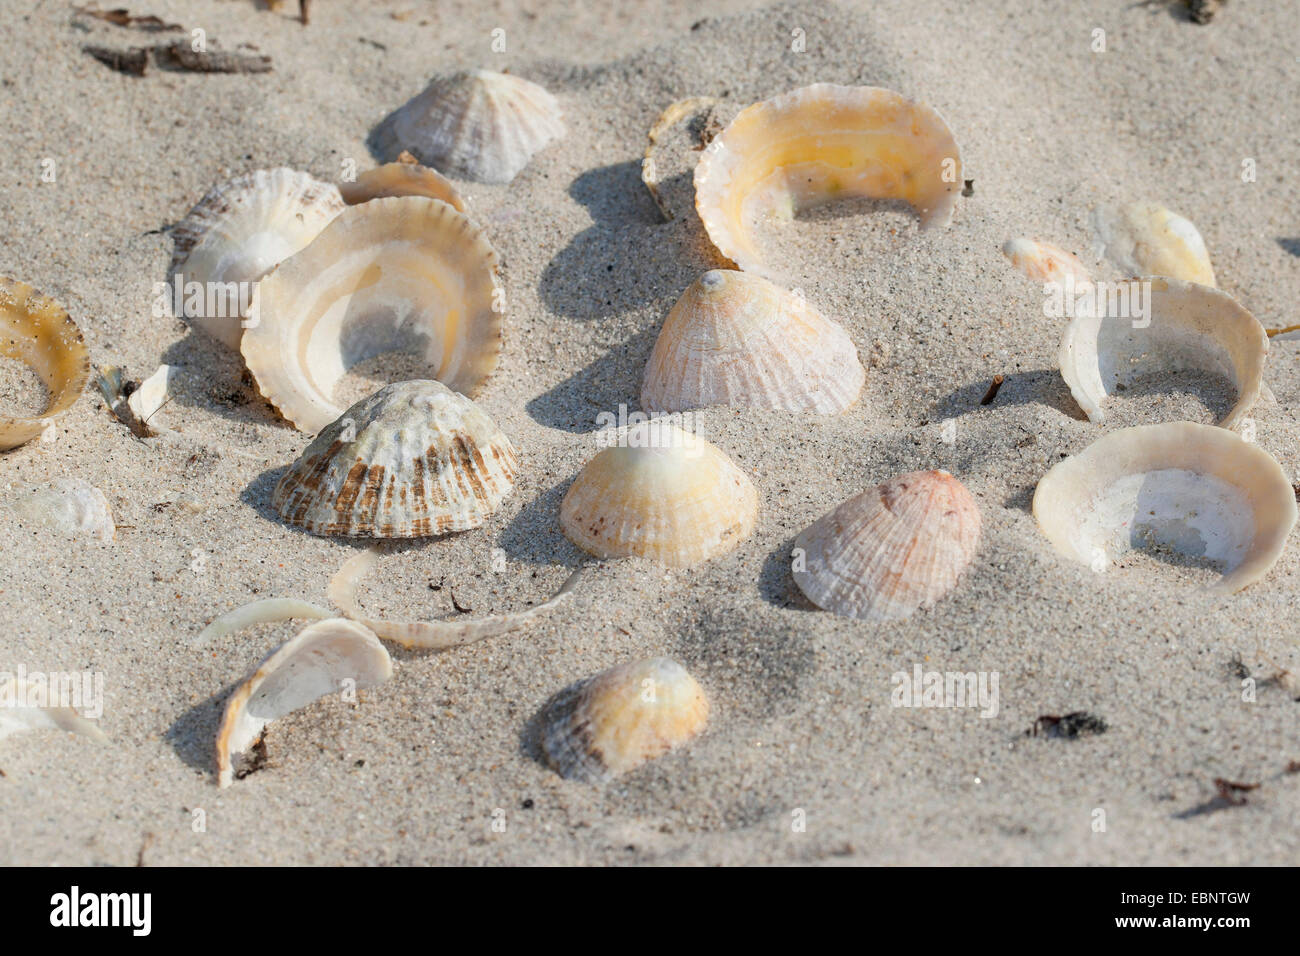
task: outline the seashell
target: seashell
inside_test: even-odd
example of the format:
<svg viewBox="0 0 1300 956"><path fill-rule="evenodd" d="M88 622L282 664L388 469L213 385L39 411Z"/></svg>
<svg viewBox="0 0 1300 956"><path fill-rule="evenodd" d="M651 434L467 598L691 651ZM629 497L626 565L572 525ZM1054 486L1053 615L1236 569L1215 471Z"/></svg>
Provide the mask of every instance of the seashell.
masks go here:
<svg viewBox="0 0 1300 956"><path fill-rule="evenodd" d="M1088 446L1083 452L1057 463L1039 482L1033 500L1033 513L1041 530L1060 554L1103 571L1116 556L1135 548L1157 547L1216 563L1223 575L1208 590L1218 594L1232 594L1264 576L1281 555L1297 517L1295 494L1281 467L1266 451L1225 429L1186 421L1119 429Z"/></svg>
<svg viewBox="0 0 1300 956"><path fill-rule="evenodd" d="M318 535L391 538L425 537L481 526L513 489L518 463L513 446L488 415L467 398L434 381L408 381L387 385L349 408L341 417L321 431L276 485L271 502L287 523Z"/></svg>
<svg viewBox="0 0 1300 956"><path fill-rule="evenodd" d="M652 412L674 412L720 404L836 415L858 400L866 375L848 332L798 297L757 275L712 269L691 285L669 312L647 366L641 397L643 407Z"/></svg>
<svg viewBox="0 0 1300 956"><path fill-rule="evenodd" d="M18 499L10 506L20 519L36 523L57 533L111 542L115 535L115 526L109 503L103 492L81 478L61 478Z"/></svg>
<svg viewBox="0 0 1300 956"><path fill-rule="evenodd" d="M0 415L0 450L7 450L21 445L42 434L61 413L72 407L80 396L90 375L89 354L80 331L66 311L53 300L41 294L25 283L0 276L0 355L22 362L32 369L42 381L49 396L45 409L41 414L30 418Z"/></svg>
<svg viewBox="0 0 1300 956"><path fill-rule="evenodd" d="M664 171L669 167L670 158L661 142L669 131L686 119L702 120L703 124L698 133L697 145L693 145L693 149L704 148L720 128L714 129L713 107L720 101L713 97L689 97L670 104L659 117L648 133L648 140L641 168L642 180L665 222L675 219L672 204L662 193L660 187L665 181ZM694 152L688 154L694 162Z"/></svg>
<svg viewBox="0 0 1300 956"><path fill-rule="evenodd" d="M177 367L163 364L134 391L127 399L127 405L137 420L147 426L161 408L167 404L171 397L171 386L178 376L179 371Z"/></svg>
<svg viewBox="0 0 1300 956"><path fill-rule="evenodd" d="M357 691L381 684L393 676L390 656L374 634L360 624L337 617L313 623L269 655L229 698L216 742L216 758L219 786L224 788L233 781L235 757L249 749L260 738L267 723L340 689L344 680Z"/></svg>
<svg viewBox="0 0 1300 956"><path fill-rule="evenodd" d="M450 181L435 170L417 163L398 160L358 174L354 181L341 183L338 188L345 203L354 205L385 197L421 196L446 202L459 212L465 213L467 209L465 202Z"/></svg>
<svg viewBox="0 0 1300 956"><path fill-rule="evenodd" d="M330 393L350 366L395 349L419 354L429 364L430 376L471 397L496 365L501 345L501 303L496 284L497 255L479 227L445 203L422 197L389 197L349 207L306 248L280 265L256 290L241 349L260 390L295 426L316 433L344 413Z"/></svg>
<svg viewBox="0 0 1300 956"><path fill-rule="evenodd" d="M377 153L389 158L407 149L422 162L454 175L485 183L509 183L537 152L566 133L558 100L541 86L516 76L484 70L472 70L433 80L425 90L386 119L376 130L373 139Z"/></svg>
<svg viewBox="0 0 1300 956"><path fill-rule="evenodd" d="M302 172L283 167L272 170L259 170L213 187L171 232L175 244L169 273L173 284L182 286L172 294L183 305L182 312L199 330L238 351L253 286L278 264L304 248L345 208L338 188ZM199 283L203 294L193 298L184 288L192 282Z"/></svg>
<svg viewBox="0 0 1300 956"><path fill-rule="evenodd" d="M1100 207L1093 211L1092 222L1101 255L1110 260L1129 277L1151 275L1180 279L1209 286L1216 286L1215 276L1203 238L1190 221L1154 202L1140 201L1118 208Z"/></svg>
<svg viewBox="0 0 1300 956"><path fill-rule="evenodd" d="M0 682L0 739L16 734L36 730L60 730L77 734L99 742L106 742L108 738L94 722L79 715L73 707L48 706L49 685L11 676L6 681Z"/></svg>
<svg viewBox="0 0 1300 956"><path fill-rule="evenodd" d="M758 494L747 476L717 447L658 418L616 432L616 446L603 449L579 473L560 504L560 524L566 535L582 549L603 558L640 555L677 568L694 565L734 549L752 532L757 518Z"/></svg>
<svg viewBox="0 0 1300 956"><path fill-rule="evenodd" d="M1104 404L1111 394L1145 376L1192 369L1221 374L1231 381L1238 395L1236 403L1218 424L1225 429L1235 427L1259 399L1269 338L1258 320L1227 294L1207 286L1171 278L1145 277L1112 284L1118 295L1116 303L1143 293L1143 286L1149 284L1147 319L1111 314L1116 311L1098 301L1098 308L1082 310L1066 327L1059 351L1060 370L1074 397L1092 422L1105 420Z"/></svg>
<svg viewBox="0 0 1300 956"><path fill-rule="evenodd" d="M715 247L741 269L775 279L773 265L764 262L750 232L753 221L763 217L790 218L798 208L848 196L906 200L917 212L924 228L943 227L950 221L962 183L960 151L947 125L934 109L886 89L818 83L745 108L706 149L695 169L696 208Z"/></svg>
<svg viewBox="0 0 1300 956"><path fill-rule="evenodd" d="M1032 280L1044 282L1060 282L1067 274L1086 282L1092 282L1091 272L1076 256L1055 245L1026 238L1016 238L1007 241L1002 248L1003 253L1015 268Z"/></svg>
<svg viewBox="0 0 1300 956"><path fill-rule="evenodd" d="M550 701L541 715L541 746L549 765L563 777L589 783L605 782L688 742L704 730L711 706L702 688L680 664L668 658L656 658L616 666L567 688Z"/></svg>
<svg viewBox="0 0 1300 956"><path fill-rule="evenodd" d="M978 505L967 489L947 471L916 471L896 477L845 501L795 537L795 550L802 550L802 562L796 562L793 578L800 589L816 606L852 618L878 622L907 618L920 607L929 607L951 590L978 550L981 522Z"/></svg>

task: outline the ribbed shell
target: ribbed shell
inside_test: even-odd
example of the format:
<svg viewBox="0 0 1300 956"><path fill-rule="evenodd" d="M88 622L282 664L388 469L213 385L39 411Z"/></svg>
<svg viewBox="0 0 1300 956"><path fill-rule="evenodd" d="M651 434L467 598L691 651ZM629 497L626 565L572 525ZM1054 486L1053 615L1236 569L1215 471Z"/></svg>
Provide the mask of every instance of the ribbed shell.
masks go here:
<svg viewBox="0 0 1300 956"><path fill-rule="evenodd" d="M1092 220L1097 239L1104 255L1128 276L1158 275L1210 286L1216 286L1216 279L1204 241L1193 223L1159 204L1149 201L1139 201L1119 208L1101 207L1094 211Z"/></svg>
<svg viewBox="0 0 1300 956"><path fill-rule="evenodd" d="M561 110L555 97L539 85L514 76L485 70L473 70L433 80L425 90L389 117L374 133L378 153L392 159L402 150L410 150L420 161L448 173L484 183L509 183L538 151L565 133Z"/></svg>
<svg viewBox="0 0 1300 956"><path fill-rule="evenodd" d="M550 765L563 777L589 783L601 783L664 754L701 733L708 721L710 704L702 688L681 665L670 659L658 658L616 666L563 691L549 703L542 717L542 748Z"/></svg>
<svg viewBox="0 0 1300 956"><path fill-rule="evenodd" d="M170 233L175 244L170 271L173 283L179 271L185 282L212 283L257 282L281 262L305 247L345 208L338 188L302 172L283 167L272 170L259 170L213 187ZM190 314L190 303L182 297L187 316L198 329L237 350L243 333L237 296L223 293L224 304L208 314L206 293L201 307Z"/></svg>
<svg viewBox="0 0 1300 956"><path fill-rule="evenodd" d="M711 270L690 286L668 314L646 368L641 405L651 412L674 412L716 405L728 405L823 414L841 413L858 399L866 377L852 340L841 326L829 320L801 298L758 276L733 271Z"/></svg>
<svg viewBox="0 0 1300 956"><path fill-rule="evenodd" d="M560 523L566 535L579 547L602 558L633 556L647 557L670 566L689 567L736 548L753 530L757 515L757 492L748 478L718 447L660 421L629 428L621 437L629 447L608 447L597 454L581 471L561 502Z"/></svg>
<svg viewBox="0 0 1300 956"><path fill-rule="evenodd" d="M417 163L400 161L390 163L359 173L354 181L341 183L339 189L343 199L349 206L384 197L419 196L445 201L459 212L467 212L465 203L450 181L435 170Z"/></svg>
<svg viewBox="0 0 1300 956"><path fill-rule="evenodd" d="M379 354L403 350L424 356L430 376L471 397L496 365L501 346L502 302L496 292L497 255L479 227L444 202L423 197L381 198L347 208L306 248L283 263L257 287L241 350L262 394L302 431L317 432L344 412L333 400L332 390L349 367Z"/></svg>
<svg viewBox="0 0 1300 956"><path fill-rule="evenodd" d="M978 505L962 484L945 471L918 471L896 477L847 500L796 536L795 550L802 550L803 567L796 561L793 577L801 590L818 607L846 616L876 622L904 619L920 607L931 605L950 590L977 552L981 523Z"/></svg>
<svg viewBox="0 0 1300 956"><path fill-rule="evenodd" d="M318 435L277 484L271 501L285 521L317 535L390 538L425 537L481 526L513 488L518 462L510 441L475 403L435 381L409 381L388 385L354 405Z"/></svg>

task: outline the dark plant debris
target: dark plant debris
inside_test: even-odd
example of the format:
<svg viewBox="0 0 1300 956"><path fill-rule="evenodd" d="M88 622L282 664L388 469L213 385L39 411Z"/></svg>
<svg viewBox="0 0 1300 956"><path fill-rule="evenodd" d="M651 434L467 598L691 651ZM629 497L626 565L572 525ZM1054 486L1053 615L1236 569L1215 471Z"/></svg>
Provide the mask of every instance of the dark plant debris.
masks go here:
<svg viewBox="0 0 1300 956"><path fill-rule="evenodd" d="M1108 727L1103 719L1086 711L1078 711L1060 715L1041 715L1026 735L1073 739L1082 736L1105 733Z"/></svg>
<svg viewBox="0 0 1300 956"><path fill-rule="evenodd" d="M273 70L271 57L258 53L243 53L218 50L195 51L188 39L179 39L172 42L149 46L120 49L89 45L83 47L83 51L117 72L142 77L146 74L151 63L161 69L197 73L252 74L269 72Z"/></svg>
<svg viewBox="0 0 1300 956"><path fill-rule="evenodd" d="M980 402L980 406L986 406L992 403L996 397L1004 381L1004 376L1001 374L997 374L993 378L990 386Z"/></svg>
<svg viewBox="0 0 1300 956"><path fill-rule="evenodd" d="M181 24L168 23L153 15L135 16L125 8L115 8L106 10L90 7L81 7L74 11L76 15L90 17L121 27L152 32L180 31L185 29Z"/></svg>
<svg viewBox="0 0 1300 956"><path fill-rule="evenodd" d="M1225 0L1187 0L1188 13L1193 22L1203 25L1208 25L1223 6Z"/></svg>

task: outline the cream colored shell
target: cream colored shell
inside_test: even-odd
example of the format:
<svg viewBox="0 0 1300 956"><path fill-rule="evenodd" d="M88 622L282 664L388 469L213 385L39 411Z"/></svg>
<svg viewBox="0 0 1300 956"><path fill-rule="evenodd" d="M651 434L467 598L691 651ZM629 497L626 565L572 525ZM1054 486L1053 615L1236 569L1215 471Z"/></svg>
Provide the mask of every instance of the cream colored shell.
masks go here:
<svg viewBox="0 0 1300 956"><path fill-rule="evenodd" d="M1120 207L1100 207L1093 212L1092 222L1099 250L1128 276L1158 275L1215 287L1216 279L1205 244L1198 230L1189 220L1154 202L1141 201Z"/></svg>
<svg viewBox="0 0 1300 956"><path fill-rule="evenodd" d="M1014 267L1032 280L1043 282L1060 282L1068 275L1073 275L1077 280L1092 281L1091 271L1073 254L1053 244L1021 237L1009 240L1002 246L1002 252Z"/></svg>
<svg viewBox="0 0 1300 956"><path fill-rule="evenodd" d="M422 196L446 202L459 212L465 213L467 209L465 202L450 181L435 170L417 163L399 160L359 173L353 181L340 183L339 188L343 200L351 206L379 198L409 196Z"/></svg>
<svg viewBox="0 0 1300 956"><path fill-rule="evenodd" d="M41 414L30 418L0 415L0 451L16 447L41 435L64 412L73 406L82 393L90 373L89 354L80 331L67 312L52 299L41 294L25 283L0 276L0 355L22 362L32 369L42 381L49 395L47 406Z"/></svg>

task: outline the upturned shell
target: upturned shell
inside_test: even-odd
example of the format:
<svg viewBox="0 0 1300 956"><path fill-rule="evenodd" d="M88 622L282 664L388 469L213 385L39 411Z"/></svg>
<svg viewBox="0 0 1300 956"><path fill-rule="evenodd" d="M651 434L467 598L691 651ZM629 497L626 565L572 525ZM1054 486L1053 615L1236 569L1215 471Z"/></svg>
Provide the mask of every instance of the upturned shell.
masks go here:
<svg viewBox="0 0 1300 956"><path fill-rule="evenodd" d="M318 535L393 538L424 537L480 526L512 490L518 461L510 441L475 403L436 381L407 381L386 386L351 407L317 436L276 485L271 502L286 522Z"/></svg>
<svg viewBox="0 0 1300 956"><path fill-rule="evenodd" d="M602 558L633 556L647 557L670 566L691 566L736 548L752 532L757 516L757 492L747 476L716 446L661 420L651 420L610 435L616 446L603 449L583 468L561 502L560 523L566 535L579 547Z"/></svg>
<svg viewBox="0 0 1300 956"><path fill-rule="evenodd" d="M108 500L102 491L80 478L64 477L19 497L12 505L13 512L22 520L35 523L52 531L75 537L93 538L107 542L114 541L115 525Z"/></svg>
<svg viewBox="0 0 1300 956"><path fill-rule="evenodd" d="M706 727L710 706L702 687L677 663L664 657L616 666L566 689L549 702L542 716L542 747L549 765L563 777L589 783L601 783L660 756L694 738Z"/></svg>
<svg viewBox="0 0 1300 956"><path fill-rule="evenodd" d="M243 321L252 295L252 287L278 264L304 248L343 210L344 204L337 187L302 172L283 167L272 170L259 170L213 187L170 233L175 243L170 271L172 284L179 284L183 315L200 330L238 351L244 330ZM184 287L197 282L198 297L187 294Z"/></svg>
<svg viewBox="0 0 1300 956"><path fill-rule="evenodd" d="M962 185L961 153L947 125L935 110L887 89L821 84L801 88L745 109L707 147L695 170L696 208L715 247L741 269L776 279L776 264L764 262L750 230L754 222L763 217L790 219L796 209L833 199L855 196L905 200L917 211L924 228L945 226L950 220Z"/></svg>
<svg viewBox="0 0 1300 956"><path fill-rule="evenodd" d="M904 619L921 607L928 607L950 591L977 551L981 526L978 504L962 484L946 471L917 471L891 479L842 503L796 536L793 578L800 589L818 607L849 617L878 622Z"/></svg>
<svg viewBox="0 0 1300 956"><path fill-rule="evenodd" d="M340 183L339 188L343 200L351 206L379 198L410 196L422 196L446 202L459 212L466 212L466 204L451 182L435 170L414 162L398 161L359 173L353 181Z"/></svg>
<svg viewBox="0 0 1300 956"><path fill-rule="evenodd" d="M1119 208L1101 207L1093 212L1093 226L1101 253L1123 271L1126 277L1155 275L1215 286L1216 279L1204 241L1196 228L1189 220L1154 202L1140 201Z"/></svg>
<svg viewBox="0 0 1300 956"><path fill-rule="evenodd" d="M73 406L84 388L90 373L89 354L80 331L67 312L52 299L41 294L25 283L0 276L0 355L22 362L31 368L41 380L49 396L46 408L40 415L28 418L0 415L0 451L14 448L40 435L60 414Z"/></svg>
<svg viewBox="0 0 1300 956"><path fill-rule="evenodd" d="M561 110L555 97L539 85L515 76L484 70L472 70L433 80L425 90L385 120L373 134L377 153L386 158L395 158L400 151L409 150L422 162L454 175L485 183L509 183L540 149L565 134Z"/></svg>
<svg viewBox="0 0 1300 956"><path fill-rule="evenodd" d="M1293 487L1278 463L1263 449L1220 427L1183 422L1120 429L1102 438L1081 452L1058 463L1039 481L1033 500L1033 513L1043 533L1061 555L1104 572L1116 557L1132 549L1155 547L1216 563L1224 575L1209 588L1213 593L1230 594L1263 577L1281 555L1298 515Z"/></svg>
<svg viewBox="0 0 1300 956"><path fill-rule="evenodd" d="M430 376L470 396L496 366L501 345L502 301L496 289L497 255L479 227L444 202L423 197L381 198L347 208L310 245L280 265L256 290L241 350L262 394L302 431L317 432L344 412L333 400L333 388L351 366L380 354L401 350L424 356Z"/></svg>
<svg viewBox="0 0 1300 956"><path fill-rule="evenodd" d="M720 404L822 414L838 414L857 400L866 378L854 344L844 329L798 297L761 277L733 271L711 270L690 286L668 314L647 366L642 393L642 406L651 412L674 412Z"/></svg>
<svg viewBox="0 0 1300 956"><path fill-rule="evenodd" d="M1092 277L1090 270L1073 254L1053 244L1021 237L1009 240L1002 246L1002 251L1012 265L1030 279L1042 282L1059 282L1068 274L1079 280L1090 281Z"/></svg>

